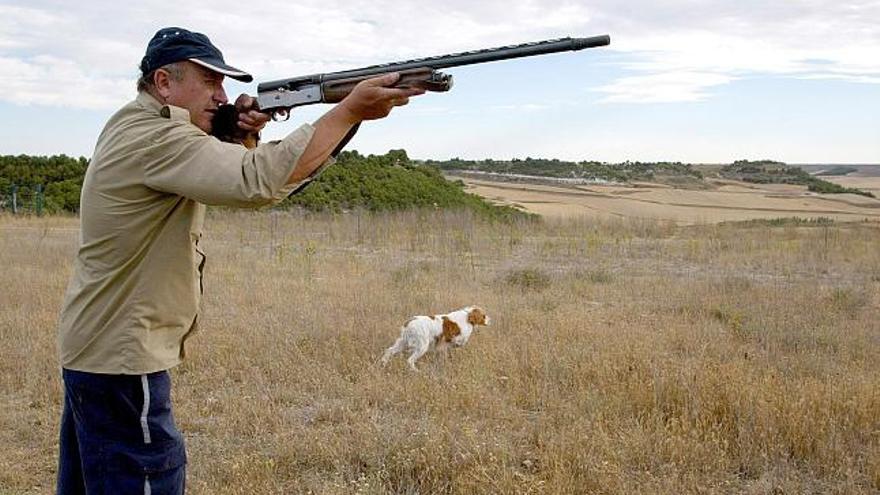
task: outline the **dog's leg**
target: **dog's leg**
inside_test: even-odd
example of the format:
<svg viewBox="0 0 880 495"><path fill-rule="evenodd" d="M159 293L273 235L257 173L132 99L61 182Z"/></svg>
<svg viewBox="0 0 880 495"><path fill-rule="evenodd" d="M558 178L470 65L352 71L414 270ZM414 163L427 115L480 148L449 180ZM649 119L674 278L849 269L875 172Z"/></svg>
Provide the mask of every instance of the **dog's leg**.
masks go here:
<svg viewBox="0 0 880 495"><path fill-rule="evenodd" d="M400 352L404 349L406 344L403 337L399 337L394 344L385 351L381 359L382 366L387 365L390 358Z"/></svg>
<svg viewBox="0 0 880 495"><path fill-rule="evenodd" d="M435 349L436 352L441 355L444 361L448 362L450 357L449 350L450 345L446 342L442 340L436 344Z"/></svg>
<svg viewBox="0 0 880 495"><path fill-rule="evenodd" d="M423 355L427 352L429 346L425 345L420 345L422 346L417 347L407 360L410 367L413 371L418 371L415 365L416 360L417 360Z"/></svg>

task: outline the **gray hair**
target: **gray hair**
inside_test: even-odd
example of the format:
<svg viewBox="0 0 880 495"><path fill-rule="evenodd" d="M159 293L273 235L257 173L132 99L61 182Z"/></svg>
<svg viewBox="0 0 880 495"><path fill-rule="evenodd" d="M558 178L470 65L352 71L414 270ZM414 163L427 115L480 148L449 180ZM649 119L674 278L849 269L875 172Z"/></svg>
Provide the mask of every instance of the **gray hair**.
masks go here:
<svg viewBox="0 0 880 495"><path fill-rule="evenodd" d="M184 70L183 65L179 62L174 62L155 69L146 74L142 74L137 81L137 92L146 91L154 86L154 79L156 71L161 70L165 70L174 81L182 81L184 74Z"/></svg>

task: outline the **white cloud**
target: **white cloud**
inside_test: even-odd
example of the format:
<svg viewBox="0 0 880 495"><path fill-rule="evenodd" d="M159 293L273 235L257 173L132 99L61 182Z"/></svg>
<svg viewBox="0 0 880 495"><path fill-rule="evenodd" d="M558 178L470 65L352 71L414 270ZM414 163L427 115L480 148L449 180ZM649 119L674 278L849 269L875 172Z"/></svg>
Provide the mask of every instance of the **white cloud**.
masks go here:
<svg viewBox="0 0 880 495"><path fill-rule="evenodd" d="M541 103L521 103L523 104L504 105L500 105L492 107L493 109L509 111L520 112L533 112L545 110L551 108L550 105L545 104Z"/></svg>
<svg viewBox="0 0 880 495"><path fill-rule="evenodd" d="M858 76L835 74L807 74L799 77L802 79L813 80L844 80L850 82L869 84L880 84L880 77L872 76Z"/></svg>
<svg viewBox="0 0 880 495"><path fill-rule="evenodd" d="M609 95L601 100L602 103L656 103L667 102L700 101L710 96L707 90L712 87L728 83L733 79L725 74L691 72L670 72L664 73L622 78L608 85L596 89Z"/></svg>
<svg viewBox="0 0 880 495"><path fill-rule="evenodd" d="M0 59L6 72L0 78L0 98L17 103L112 109L131 97L138 64L148 39L160 26L179 25L209 34L231 63L259 75L261 80L497 45L569 35L610 34L624 77L600 88L607 102L697 101L709 97L712 89L742 77L764 74L791 77L830 78L874 84L880 76L880 1L801 0L784 2L711 0L631 1L485 0L451 0L444 2L305 0L296 2L269 0L249 3L245 9L235 0L196 0L123 2L107 0L61 3L48 0L15 0L0 6Z"/></svg>
<svg viewBox="0 0 880 495"><path fill-rule="evenodd" d="M133 82L126 78L92 77L73 61L42 55L27 60L0 58L0 90L7 101L21 105L30 105L92 109L104 109L117 106L117 103L131 98L134 89Z"/></svg>
<svg viewBox="0 0 880 495"><path fill-rule="evenodd" d="M628 2L626 10L610 4L597 7L607 14L606 22L615 27L614 48L633 54L634 60L623 67L643 75L626 78L601 88L608 93L606 101L650 102L663 101L692 101L705 98L709 89L744 76L767 75L791 77L822 76L855 82L871 82L880 72L880 2L873 0L838 2L831 0L809 0L781 2L706 0L699 2L679 1L658 3L648 2ZM655 91L650 85L660 81Z"/></svg>

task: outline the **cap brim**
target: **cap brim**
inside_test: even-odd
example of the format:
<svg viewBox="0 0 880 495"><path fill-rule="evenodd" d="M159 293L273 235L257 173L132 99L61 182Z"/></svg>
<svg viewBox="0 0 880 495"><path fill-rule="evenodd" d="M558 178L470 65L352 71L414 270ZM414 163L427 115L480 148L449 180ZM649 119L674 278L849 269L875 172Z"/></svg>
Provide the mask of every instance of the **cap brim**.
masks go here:
<svg viewBox="0 0 880 495"><path fill-rule="evenodd" d="M249 74L245 72L230 66L217 60L201 58L191 58L188 60L218 73L223 74L237 80L248 83L253 81L253 77Z"/></svg>

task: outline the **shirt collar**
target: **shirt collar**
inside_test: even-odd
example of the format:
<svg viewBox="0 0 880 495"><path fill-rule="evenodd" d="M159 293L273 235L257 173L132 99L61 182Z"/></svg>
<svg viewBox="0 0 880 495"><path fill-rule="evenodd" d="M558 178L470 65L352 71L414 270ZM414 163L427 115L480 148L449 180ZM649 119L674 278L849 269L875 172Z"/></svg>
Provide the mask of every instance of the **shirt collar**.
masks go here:
<svg viewBox="0 0 880 495"><path fill-rule="evenodd" d="M163 104L160 102L147 91L140 91L136 99L137 102L145 109L155 112L164 117L176 120L190 121L190 116L188 110L172 105Z"/></svg>

